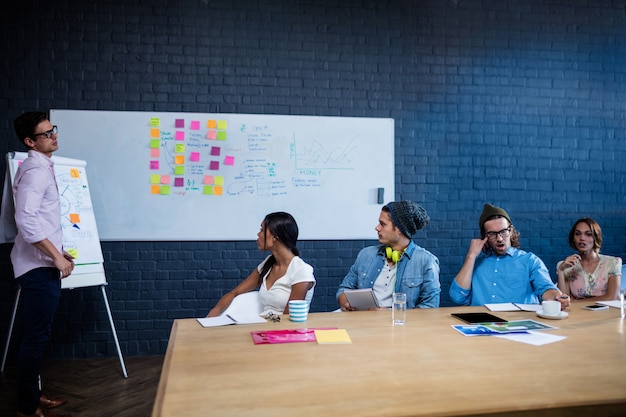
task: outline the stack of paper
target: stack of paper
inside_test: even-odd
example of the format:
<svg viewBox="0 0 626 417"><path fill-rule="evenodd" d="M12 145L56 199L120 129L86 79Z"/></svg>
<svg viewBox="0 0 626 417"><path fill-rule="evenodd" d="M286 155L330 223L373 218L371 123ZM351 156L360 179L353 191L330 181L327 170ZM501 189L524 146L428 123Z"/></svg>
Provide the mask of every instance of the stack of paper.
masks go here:
<svg viewBox="0 0 626 417"><path fill-rule="evenodd" d="M348 344L352 343L350 337L345 329L333 329L329 330L315 330L315 336L318 344Z"/></svg>

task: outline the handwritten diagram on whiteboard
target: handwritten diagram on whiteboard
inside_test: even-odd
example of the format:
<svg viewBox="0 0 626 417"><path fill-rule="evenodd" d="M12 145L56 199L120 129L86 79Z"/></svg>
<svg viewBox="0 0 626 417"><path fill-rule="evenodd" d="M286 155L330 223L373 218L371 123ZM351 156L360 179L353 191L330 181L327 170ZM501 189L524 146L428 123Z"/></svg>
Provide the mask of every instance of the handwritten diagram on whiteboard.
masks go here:
<svg viewBox="0 0 626 417"><path fill-rule="evenodd" d="M101 239L109 240L253 240L264 216L272 211L286 211L295 216L299 226L301 239L376 239L374 228L382 205L377 198L379 189L383 189L386 202L394 198L394 132L392 119L233 114L51 110L51 121L59 127L59 142L64 155L88 161L92 197Z"/></svg>

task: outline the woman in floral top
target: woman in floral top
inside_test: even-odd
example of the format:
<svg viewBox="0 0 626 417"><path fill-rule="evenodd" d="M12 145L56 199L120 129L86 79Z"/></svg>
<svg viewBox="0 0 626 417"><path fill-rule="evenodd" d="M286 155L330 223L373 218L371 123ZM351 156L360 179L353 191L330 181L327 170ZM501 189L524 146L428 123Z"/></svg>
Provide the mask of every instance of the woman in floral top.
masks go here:
<svg viewBox="0 0 626 417"><path fill-rule="evenodd" d="M570 231L568 240L570 245L577 253L569 256L557 264L558 286L561 291L575 299L590 299L597 301L618 299L621 280L622 258L598 254L602 244L602 233L599 224L591 218L581 218L575 223Z"/></svg>

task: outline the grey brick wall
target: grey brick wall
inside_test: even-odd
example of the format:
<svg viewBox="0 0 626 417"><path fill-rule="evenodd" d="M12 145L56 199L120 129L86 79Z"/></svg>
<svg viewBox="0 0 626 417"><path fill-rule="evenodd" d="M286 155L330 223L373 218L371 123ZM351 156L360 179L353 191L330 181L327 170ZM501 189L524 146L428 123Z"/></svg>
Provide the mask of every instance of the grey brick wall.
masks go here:
<svg viewBox="0 0 626 417"><path fill-rule="evenodd" d="M529 0L284 1L276 0L24 1L1 14L0 107L0 154L20 148L12 129L12 118L30 109L73 109L258 113L395 118L396 127L396 199L415 199L427 208L432 223L416 236L416 242L440 257L443 305L449 307L448 286L461 265L470 239L477 234L477 219L485 201L505 207L522 235L522 247L539 255L554 275L555 263L571 252L565 239L573 221L583 215L597 218L605 234L604 253L626 257L626 166L626 0ZM103 242L109 300L125 355L164 353L173 319L204 315L223 293L237 284L263 257L253 242ZM98 287L64 291L57 317L51 354L57 357L112 356L116 354ZM373 241L306 241L299 244L303 257L314 266L318 283L312 310L333 310L335 289L361 247ZM6 335L15 290L9 258L10 244L0 246L0 335ZM337 203L337 217L349 215Z"/></svg>

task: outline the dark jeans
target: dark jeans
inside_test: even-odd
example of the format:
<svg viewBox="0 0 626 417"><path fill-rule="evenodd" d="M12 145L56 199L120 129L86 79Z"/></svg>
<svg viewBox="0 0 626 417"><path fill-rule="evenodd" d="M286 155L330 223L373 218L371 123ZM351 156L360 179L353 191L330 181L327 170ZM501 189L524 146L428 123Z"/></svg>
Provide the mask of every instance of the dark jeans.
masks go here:
<svg viewBox="0 0 626 417"><path fill-rule="evenodd" d="M61 294L61 284L59 271L54 268L45 268L41 267L30 271L18 278L22 296L21 306L23 313L23 334L19 351L17 384L18 410L26 415L34 413L38 406L41 393L39 386L39 378L43 356L49 344L51 337L53 320Z"/></svg>

